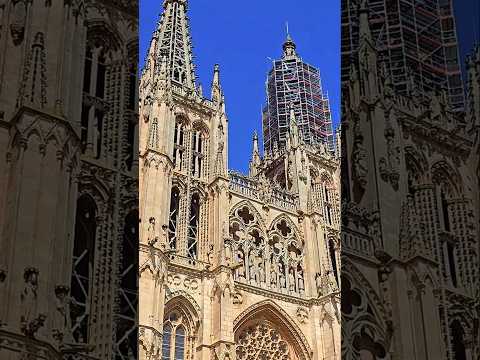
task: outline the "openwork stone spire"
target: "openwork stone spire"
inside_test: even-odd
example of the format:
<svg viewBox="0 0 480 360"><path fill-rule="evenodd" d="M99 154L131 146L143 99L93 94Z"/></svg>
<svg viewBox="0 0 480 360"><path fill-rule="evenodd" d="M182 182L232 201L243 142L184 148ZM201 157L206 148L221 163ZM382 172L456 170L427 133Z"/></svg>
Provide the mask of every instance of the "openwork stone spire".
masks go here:
<svg viewBox="0 0 480 360"><path fill-rule="evenodd" d="M160 20L158 28L156 32L156 45L153 50L155 52L154 57L156 65L160 65L160 60L163 56L167 56L167 73L172 83L194 89L196 76L195 75L190 34L189 29L189 20L186 14L188 6L187 0L164 0L164 11Z"/></svg>

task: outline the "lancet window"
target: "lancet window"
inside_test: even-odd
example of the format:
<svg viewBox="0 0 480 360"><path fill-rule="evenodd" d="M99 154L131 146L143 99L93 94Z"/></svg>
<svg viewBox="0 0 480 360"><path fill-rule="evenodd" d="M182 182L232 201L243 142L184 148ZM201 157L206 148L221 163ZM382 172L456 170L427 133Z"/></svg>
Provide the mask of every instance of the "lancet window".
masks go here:
<svg viewBox="0 0 480 360"><path fill-rule="evenodd" d="M193 259L197 259L198 253L199 224L200 212L200 197L198 193L194 193L191 198L189 216L188 232L187 241L187 256Z"/></svg>
<svg viewBox="0 0 480 360"><path fill-rule="evenodd" d="M204 148L205 148L205 137L201 130L195 130L192 132L191 151L192 155L191 160L191 172L193 177L200 178L204 175L203 172L203 165L205 154Z"/></svg>
<svg viewBox="0 0 480 360"><path fill-rule="evenodd" d="M251 208L246 205L237 209L231 216L229 229L231 244L226 244L226 252L233 255L233 259L238 265L235 276L235 280L272 290L302 296L305 292L303 243L297 234L294 228L286 218L278 219L271 227L268 238L263 230L257 215Z"/></svg>
<svg viewBox="0 0 480 360"><path fill-rule="evenodd" d="M72 321L72 333L75 340L80 343L84 343L88 342L88 332L91 297L91 289L93 280L94 264L94 254L97 225L97 209L95 203L91 197L87 195L82 195L77 202L77 211L76 215L73 257L73 268L71 282L71 295L76 304L71 310L70 316Z"/></svg>
<svg viewBox="0 0 480 360"><path fill-rule="evenodd" d="M455 171L445 162L440 162L432 165L432 181L434 185L437 201L436 206L437 220L440 225L440 230L448 234L442 245L442 251L444 267L444 271L450 284L455 287L468 287L472 285L472 280L477 272L470 266L468 266L466 261L472 254L469 248L467 239L468 233L468 214L469 203L461 194L461 181L456 178Z"/></svg>
<svg viewBox="0 0 480 360"><path fill-rule="evenodd" d="M138 116L133 116L129 118L127 126L127 138L125 159L125 163L128 170L132 170L133 163L138 164L138 158L137 160L138 152ZM137 66L136 61L129 66L130 71L128 85L129 85L128 94L128 101L127 108L133 112L137 112L138 100L138 91ZM137 54L135 54L133 58L137 58Z"/></svg>
<svg viewBox="0 0 480 360"><path fill-rule="evenodd" d="M178 219L180 200L180 192L177 186L172 188L171 194L170 205L169 224L168 235L169 245L170 249L177 249L178 229Z"/></svg>
<svg viewBox="0 0 480 360"><path fill-rule="evenodd" d="M318 208L322 211L326 224L332 226L337 226L339 222L338 202L337 195L332 179L328 176L324 174L321 177L312 172L312 191L314 195L314 199Z"/></svg>
<svg viewBox="0 0 480 360"><path fill-rule="evenodd" d="M185 150L184 145L184 140L185 132L184 134L185 127L183 123L179 121L175 121L174 138L174 146L173 159L174 165L176 170L181 171L183 168L183 159Z"/></svg>
<svg viewBox="0 0 480 360"><path fill-rule="evenodd" d="M192 339L188 337L188 327L184 323L183 315L176 312L169 315L163 326L162 353L161 360L182 360L187 359L187 347Z"/></svg>
<svg viewBox="0 0 480 360"><path fill-rule="evenodd" d="M122 246L121 249L121 260L119 265L120 285L117 296L120 313L115 314L116 331L115 336L115 351L118 358L126 358L130 353L136 354L138 350L136 346L138 337L137 327L138 281L137 274L139 257L138 250L139 235L138 234L139 219L138 210L133 210L125 218Z"/></svg>
<svg viewBox="0 0 480 360"><path fill-rule="evenodd" d="M329 252L330 257L334 274L336 280L338 285L338 271L336 253L335 248L335 244L333 240L331 238L328 242Z"/></svg>
<svg viewBox="0 0 480 360"><path fill-rule="evenodd" d="M101 47L93 47L89 45L86 49L84 68L83 90L84 96L84 101L82 106L81 123L81 136L82 152L90 155L98 159L100 158L102 152L103 130L103 126L106 110L104 100L105 96L107 69L108 71L108 56L105 50Z"/></svg>

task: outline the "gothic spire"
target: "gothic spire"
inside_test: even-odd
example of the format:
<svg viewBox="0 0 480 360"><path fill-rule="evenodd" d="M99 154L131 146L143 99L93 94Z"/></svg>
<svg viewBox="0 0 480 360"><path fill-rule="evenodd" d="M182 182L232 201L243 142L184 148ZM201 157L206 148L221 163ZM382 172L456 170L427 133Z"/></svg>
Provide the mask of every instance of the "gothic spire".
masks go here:
<svg viewBox="0 0 480 360"><path fill-rule="evenodd" d="M359 11L359 29L360 39L365 41L372 42L372 38L370 26L369 21L369 17L368 0L362 0L360 4Z"/></svg>
<svg viewBox="0 0 480 360"><path fill-rule="evenodd" d="M216 103L222 101L223 97L222 91L220 83L220 69L218 64L215 64L213 77L211 89L211 97L212 101Z"/></svg>
<svg viewBox="0 0 480 360"><path fill-rule="evenodd" d="M258 140L258 135L255 129L252 140L253 144L252 151L252 155L250 163L250 175L252 176L256 176L258 172L258 167L259 167L261 163L261 159L259 151Z"/></svg>
<svg viewBox="0 0 480 360"><path fill-rule="evenodd" d="M184 86L191 89L195 89L195 80L196 78L194 69L191 40L189 28L189 20L187 16L187 0L164 0L164 10L154 37L156 44L153 48L154 54L152 54L157 68L160 66L160 60L164 55L167 59L166 63L168 76L173 84Z"/></svg>

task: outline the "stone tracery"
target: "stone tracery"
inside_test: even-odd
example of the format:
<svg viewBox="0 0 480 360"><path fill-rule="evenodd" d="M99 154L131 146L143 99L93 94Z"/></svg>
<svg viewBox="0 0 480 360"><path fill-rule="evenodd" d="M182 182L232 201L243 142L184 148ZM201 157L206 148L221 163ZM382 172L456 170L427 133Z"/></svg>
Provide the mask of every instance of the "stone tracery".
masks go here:
<svg viewBox="0 0 480 360"><path fill-rule="evenodd" d="M238 360L270 359L287 360L293 360L293 358L288 343L284 340L276 329L268 322L263 322L247 328L238 336L236 352Z"/></svg>
<svg viewBox="0 0 480 360"><path fill-rule="evenodd" d="M230 238L233 239L231 253L234 254L234 260L239 264L236 273L236 280L269 289L299 295L303 295L305 291L304 266L304 256L303 241L290 220L286 217L282 216L273 221L268 232L264 230L252 208L247 205L243 205L234 210L230 219Z"/></svg>

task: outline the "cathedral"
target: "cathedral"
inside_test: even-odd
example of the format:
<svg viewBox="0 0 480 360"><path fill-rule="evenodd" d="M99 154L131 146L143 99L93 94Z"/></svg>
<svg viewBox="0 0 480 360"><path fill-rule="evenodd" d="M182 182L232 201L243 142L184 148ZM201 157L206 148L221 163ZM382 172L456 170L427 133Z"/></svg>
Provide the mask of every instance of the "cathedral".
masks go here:
<svg viewBox="0 0 480 360"><path fill-rule="evenodd" d="M313 141L319 136L307 136L308 122L304 121L301 101L282 99L283 125L280 138L278 124L269 115L269 142L262 155L257 134L253 134L249 174L242 174L228 169L228 120L219 64L214 66L210 96L205 96L195 76L186 0L165 0L160 21L153 35L141 77L139 95L140 248L139 269L139 359L240 360L268 359L297 360L339 359L341 346L339 278L340 260L340 209L339 152L330 144ZM300 62L293 39L288 38L283 47L283 60L294 66ZM316 111L322 111L327 126L329 117L326 99L322 98Z"/></svg>
<svg viewBox="0 0 480 360"><path fill-rule="evenodd" d="M465 112L452 108L447 88L437 88L426 94L415 69L408 74L407 86L404 93L395 90L397 72L377 48L385 49L381 39L382 31L373 32L378 20L378 12L371 11L366 0L362 0L343 10L354 14L356 34L353 43L358 44L349 55L349 74L342 85L342 247L341 291L342 295L342 342L342 359L350 360L401 359L419 359L475 360L480 357L479 308L479 242L480 114L480 47L475 48L467 62L468 73ZM439 69L430 67L430 59L421 69L423 76ZM434 2L418 2L415 6L422 8Z"/></svg>

